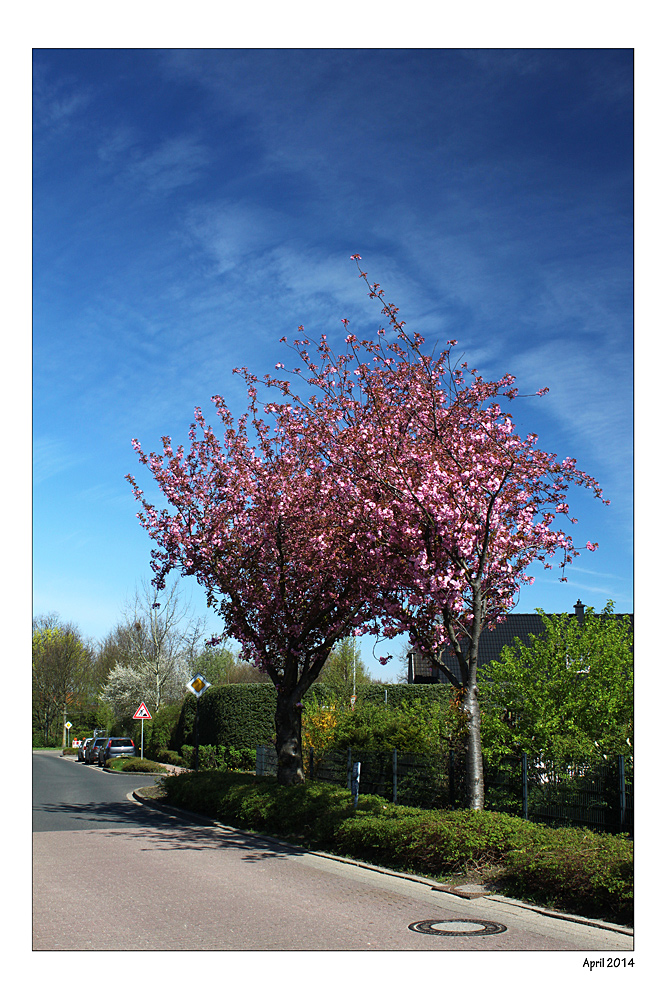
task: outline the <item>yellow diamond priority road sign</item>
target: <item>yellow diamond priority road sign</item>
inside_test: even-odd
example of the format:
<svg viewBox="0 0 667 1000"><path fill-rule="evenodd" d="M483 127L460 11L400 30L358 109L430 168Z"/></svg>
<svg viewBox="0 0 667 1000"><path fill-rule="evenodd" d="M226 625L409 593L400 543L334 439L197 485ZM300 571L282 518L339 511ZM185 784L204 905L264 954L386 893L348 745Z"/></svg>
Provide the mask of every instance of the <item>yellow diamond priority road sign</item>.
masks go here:
<svg viewBox="0 0 667 1000"><path fill-rule="evenodd" d="M186 688L194 694L198 699L203 694L206 689L211 686L200 673L194 676L186 686Z"/></svg>

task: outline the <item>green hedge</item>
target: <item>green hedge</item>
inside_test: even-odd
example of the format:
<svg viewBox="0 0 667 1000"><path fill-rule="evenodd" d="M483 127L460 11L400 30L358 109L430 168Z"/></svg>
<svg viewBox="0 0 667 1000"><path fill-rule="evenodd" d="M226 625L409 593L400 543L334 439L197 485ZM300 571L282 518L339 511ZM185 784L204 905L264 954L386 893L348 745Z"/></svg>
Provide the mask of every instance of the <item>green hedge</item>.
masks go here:
<svg viewBox="0 0 667 1000"><path fill-rule="evenodd" d="M302 844L401 870L437 878L463 874L476 879L489 877L495 890L551 907L628 924L633 920L633 844L625 835L597 834L577 828L554 829L503 814L490 812L425 810L391 804L376 796L360 795L355 811L348 790L315 781L292 787L279 786L274 778L227 772L205 771L164 778L164 788L167 802L243 829L273 834Z"/></svg>
<svg viewBox="0 0 667 1000"><path fill-rule="evenodd" d="M199 745L218 745L242 749L272 742L275 737L275 724L276 692L272 685L260 684L231 684L211 687L199 698ZM194 731L196 700L195 695L188 695L183 704L178 722L172 734L168 748L180 752L182 745L194 745Z"/></svg>
<svg viewBox="0 0 667 1000"><path fill-rule="evenodd" d="M210 687L200 698L199 711L199 743L229 747L239 750L273 743L275 739L275 726L276 692L271 684L230 684ZM362 686L358 692L358 703L386 704L394 708L402 702L410 704L415 701L449 703L451 693L449 687L444 685L371 685ZM196 702L195 695L188 695L183 703L178 720L171 731L167 748L180 753L183 744L194 745L194 729ZM304 701L323 705L331 703L336 697L334 689L318 682L313 685L305 695Z"/></svg>
<svg viewBox="0 0 667 1000"><path fill-rule="evenodd" d="M202 770L209 769L255 771L256 761L256 749L239 750L229 747L203 744L198 747L198 767ZM195 746L184 744L182 748L182 765L190 769L194 768L196 755Z"/></svg>

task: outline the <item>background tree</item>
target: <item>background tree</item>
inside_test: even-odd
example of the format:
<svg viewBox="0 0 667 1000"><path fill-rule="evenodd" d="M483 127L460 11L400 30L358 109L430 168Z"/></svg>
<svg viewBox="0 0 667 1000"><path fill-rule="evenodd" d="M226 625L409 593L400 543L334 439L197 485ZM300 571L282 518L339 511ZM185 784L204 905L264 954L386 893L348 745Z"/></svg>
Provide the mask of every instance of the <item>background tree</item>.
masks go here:
<svg viewBox="0 0 667 1000"><path fill-rule="evenodd" d="M485 754L490 758L523 751L531 755L566 763L593 756L631 754L633 741L633 638L630 618L615 615L610 600L598 616L592 606L586 609L583 625L570 615L550 616L539 610L546 630L526 644L517 639L503 650L499 660L489 663L480 682L480 697L483 714L482 735Z"/></svg>
<svg viewBox="0 0 667 1000"><path fill-rule="evenodd" d="M378 635L407 631L412 644L435 661L461 693L460 704L467 720L466 784L468 808L483 809L484 790L477 667L480 634L485 626L493 626L511 610L521 585L533 582L525 571L535 559L550 568L550 559L560 550L562 571L580 551L571 536L551 525L558 515L570 520L566 494L572 484L589 488L601 497L600 486L568 457L562 461L536 448L536 434L522 439L498 398L516 398L515 378L508 374L495 381L485 381L476 370L450 358L454 340L435 359L423 351L424 337L406 334L396 306L385 300L383 291L360 271L372 298L378 299L396 337L391 341L382 327L376 340L358 341L346 321L348 353L336 357L323 336L312 359L307 339L293 344L301 363L291 374L304 380L311 395L303 400L285 379L267 377L261 380L242 370L251 388L259 381L288 397L288 403L267 405L324 456L346 485L350 509L363 511L368 520L364 528L348 536L374 561L382 621L374 627ZM441 652L445 647L456 660L457 671Z"/></svg>
<svg viewBox="0 0 667 1000"><path fill-rule="evenodd" d="M201 649L203 622L192 615L190 603L184 600L175 583L158 605L158 591L143 582L125 607L123 619L106 637L99 650L100 672L106 671L106 680L100 691L100 703L112 710L116 725L126 732L132 724L132 717L141 702L145 702L153 716L162 706L182 701L186 693L185 686L194 672Z"/></svg>
<svg viewBox="0 0 667 1000"><path fill-rule="evenodd" d="M152 713L158 711L162 704L180 700L184 697L186 685L192 673L201 650L201 642L204 630L202 621L192 617L190 604L182 598L176 582L163 596L151 585L143 583L125 609L123 621L108 638L103 648L106 656L115 654L116 660L109 672L101 697L113 707L118 718L124 718L134 702L131 716L142 700Z"/></svg>
<svg viewBox="0 0 667 1000"><path fill-rule="evenodd" d="M326 684L331 688L337 698L348 701L352 695L374 681L361 658L359 642L354 637L350 636L338 642L329 655L319 677L319 682Z"/></svg>
<svg viewBox="0 0 667 1000"><path fill-rule="evenodd" d="M68 712L79 712L90 695L93 655L91 646L83 640L78 628L71 623L62 623L56 613L35 618L33 622L32 641L33 725L46 746L61 738L63 747L67 741L67 731L65 727Z"/></svg>
<svg viewBox="0 0 667 1000"><path fill-rule="evenodd" d="M270 679L267 674L261 671L255 666L242 659L228 647L219 645L214 647L207 647L199 655L194 666L194 670L203 674L207 681L213 685L244 683L271 683Z"/></svg>

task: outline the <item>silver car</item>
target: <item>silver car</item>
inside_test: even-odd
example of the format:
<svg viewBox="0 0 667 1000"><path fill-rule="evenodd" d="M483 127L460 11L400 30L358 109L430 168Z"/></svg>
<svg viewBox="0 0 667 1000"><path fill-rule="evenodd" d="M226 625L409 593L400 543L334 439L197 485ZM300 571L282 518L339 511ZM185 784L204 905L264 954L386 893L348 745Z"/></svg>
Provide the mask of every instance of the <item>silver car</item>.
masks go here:
<svg viewBox="0 0 667 1000"><path fill-rule="evenodd" d="M105 739L97 754L97 762L99 766L103 767L110 758L125 757L134 757L136 754L136 750L133 740L127 737L110 737Z"/></svg>
<svg viewBox="0 0 667 1000"><path fill-rule="evenodd" d="M87 738L83 740L78 748L77 761L85 761L85 751L88 745L93 742L93 738Z"/></svg>

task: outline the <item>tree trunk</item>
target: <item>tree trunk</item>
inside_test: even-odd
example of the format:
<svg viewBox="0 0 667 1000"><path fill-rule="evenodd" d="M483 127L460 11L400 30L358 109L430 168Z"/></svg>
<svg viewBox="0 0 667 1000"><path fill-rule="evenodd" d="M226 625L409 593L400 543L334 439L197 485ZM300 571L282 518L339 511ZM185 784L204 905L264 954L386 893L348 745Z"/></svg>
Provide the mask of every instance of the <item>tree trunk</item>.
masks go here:
<svg viewBox="0 0 667 1000"><path fill-rule="evenodd" d="M477 810L484 810L484 782L481 737L481 715L478 698L478 690L476 684L472 684L466 690L463 705L468 721L468 741L466 755L466 804L468 809Z"/></svg>
<svg viewBox="0 0 667 1000"><path fill-rule="evenodd" d="M277 780L279 784L289 786L303 783L305 779L302 757L301 744L301 706L294 701L294 695L286 696L278 692L277 705L275 716L276 736L276 749L278 760Z"/></svg>

